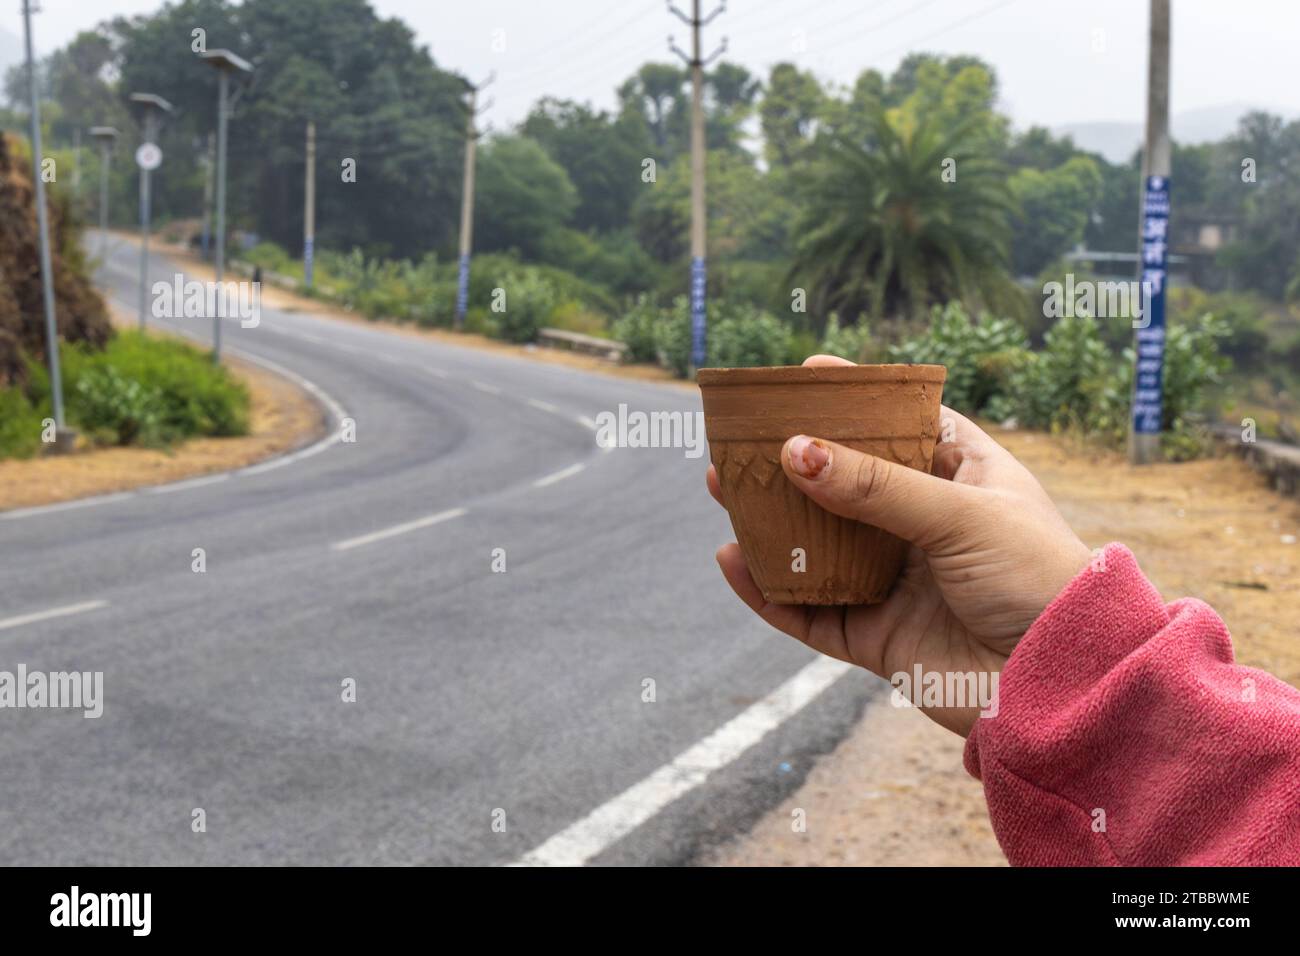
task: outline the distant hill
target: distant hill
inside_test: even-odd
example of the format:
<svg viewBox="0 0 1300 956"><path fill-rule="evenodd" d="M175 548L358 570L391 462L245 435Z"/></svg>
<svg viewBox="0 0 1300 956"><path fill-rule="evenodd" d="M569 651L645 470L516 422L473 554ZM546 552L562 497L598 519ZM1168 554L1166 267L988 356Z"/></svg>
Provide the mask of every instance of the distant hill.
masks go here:
<svg viewBox="0 0 1300 956"><path fill-rule="evenodd" d="M1243 115L1256 110L1278 113L1288 119L1295 118L1284 111L1247 103L1233 103L1175 113L1171 123L1173 137L1177 142L1189 144L1217 141L1232 133ZM1141 145L1144 132L1142 123L1112 122L1101 121L1061 125L1052 131L1057 135L1070 135L1079 148L1099 153L1112 163L1127 162Z"/></svg>

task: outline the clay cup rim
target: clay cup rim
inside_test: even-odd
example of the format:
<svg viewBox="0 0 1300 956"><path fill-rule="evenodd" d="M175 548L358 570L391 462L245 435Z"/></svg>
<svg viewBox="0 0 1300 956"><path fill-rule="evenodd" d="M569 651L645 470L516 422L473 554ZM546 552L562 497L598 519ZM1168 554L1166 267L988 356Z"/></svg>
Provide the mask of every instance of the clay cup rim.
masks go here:
<svg viewBox="0 0 1300 956"><path fill-rule="evenodd" d="M889 382L911 382L941 384L946 380L946 367L941 365L893 363L889 364L838 366L781 366L734 368L702 368L697 371L696 380L700 387L754 385L855 384Z"/></svg>

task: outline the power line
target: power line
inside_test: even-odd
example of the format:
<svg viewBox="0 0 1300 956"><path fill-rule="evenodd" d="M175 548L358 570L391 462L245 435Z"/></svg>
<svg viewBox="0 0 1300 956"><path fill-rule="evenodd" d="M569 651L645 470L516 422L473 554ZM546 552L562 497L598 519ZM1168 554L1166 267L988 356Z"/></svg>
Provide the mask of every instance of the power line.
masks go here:
<svg viewBox="0 0 1300 956"><path fill-rule="evenodd" d="M913 48L918 44L924 43L959 27L1016 2L1018 0L1002 0L957 21L954 21L946 26L923 37L917 38L877 55L877 58L887 57L906 48Z"/></svg>
<svg viewBox="0 0 1300 956"><path fill-rule="evenodd" d="M597 37L585 40L584 46L589 49L626 29L630 26L649 15L656 4L652 4L641 9L629 19ZM532 69L511 74L512 81L527 79L545 72L550 66L549 62ZM558 52L556 48L551 48L546 51L547 60L553 60ZM571 43L577 37L570 37Z"/></svg>

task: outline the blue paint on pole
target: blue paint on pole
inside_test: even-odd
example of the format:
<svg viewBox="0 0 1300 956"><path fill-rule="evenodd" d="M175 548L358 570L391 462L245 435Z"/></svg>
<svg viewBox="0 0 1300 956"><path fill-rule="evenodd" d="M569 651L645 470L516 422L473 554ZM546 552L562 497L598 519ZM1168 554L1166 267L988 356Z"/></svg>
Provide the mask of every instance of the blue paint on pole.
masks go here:
<svg viewBox="0 0 1300 956"><path fill-rule="evenodd" d="M304 282L306 287L310 288L313 282L314 244L314 239L309 238L304 240L303 264L304 274Z"/></svg>
<svg viewBox="0 0 1300 956"><path fill-rule="evenodd" d="M690 299L692 338L692 364L697 368L704 367L707 361L706 340L706 272L705 259L701 257L693 257L691 267Z"/></svg>
<svg viewBox="0 0 1300 956"><path fill-rule="evenodd" d="M458 327L462 324L467 310L469 286L469 279L470 257L467 253L459 257L458 284L456 307L456 322Z"/></svg>
<svg viewBox="0 0 1300 956"><path fill-rule="evenodd" d="M1167 282L1167 260L1169 240L1170 182L1167 176L1148 176L1145 183L1142 213L1140 275L1144 312L1137 324L1136 339L1137 351L1132 411L1134 433L1156 434L1161 431L1164 350L1165 346L1165 290Z"/></svg>

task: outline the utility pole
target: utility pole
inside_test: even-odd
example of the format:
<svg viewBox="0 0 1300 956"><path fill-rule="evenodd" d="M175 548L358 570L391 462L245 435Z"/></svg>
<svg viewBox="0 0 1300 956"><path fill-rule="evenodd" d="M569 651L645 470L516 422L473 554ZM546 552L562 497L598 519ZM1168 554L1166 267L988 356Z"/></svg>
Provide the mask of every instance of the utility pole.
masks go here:
<svg viewBox="0 0 1300 956"><path fill-rule="evenodd" d="M90 129L91 136L100 144L101 156L100 169L99 226L101 234L100 257L102 264L107 262L108 194L109 176L112 152L118 134L116 128L96 126Z"/></svg>
<svg viewBox="0 0 1300 956"><path fill-rule="evenodd" d="M707 361L706 336L707 329L706 308L707 277L706 262L706 215L705 192L706 149L703 107L703 69L727 49L726 38L707 59L702 58L701 29L726 10L725 0L706 18L701 18L700 0L692 0L692 14L688 17L668 0L667 9L692 28L691 52L689 56L669 37L669 47L689 65L691 71L692 93L691 142L692 203L690 300L691 306L692 340L691 364L694 369L703 366Z"/></svg>
<svg viewBox="0 0 1300 956"><path fill-rule="evenodd" d="M203 199L203 211L201 241L201 255L204 260L208 261L211 242L212 210L215 170L215 135L210 132L207 137L207 143L204 158L205 173Z"/></svg>
<svg viewBox="0 0 1300 956"><path fill-rule="evenodd" d="M1145 150L1143 161L1143 185L1139 227L1139 268L1142 314L1134 323L1136 352L1128 460L1134 464L1147 464L1159 459L1163 404L1163 374L1165 339L1165 296L1169 240L1171 149L1169 134L1170 0L1150 0L1149 53Z"/></svg>
<svg viewBox="0 0 1300 956"><path fill-rule="evenodd" d="M42 150L39 94L33 50L31 19L33 0L23 0L26 69L29 89L33 174L35 184L42 288L53 412L55 424L56 448L66 448L65 425L57 330L45 190L41 167Z"/></svg>
<svg viewBox="0 0 1300 956"><path fill-rule="evenodd" d="M479 85L469 85L466 138L459 245L458 284L455 318L456 331L463 329L468 303L470 259L472 247L473 209L475 182L476 144L480 134L476 127L477 116L492 106L490 101L481 108L477 106L478 93L491 84L495 77L495 72Z"/></svg>
<svg viewBox="0 0 1300 956"><path fill-rule="evenodd" d="M220 360L222 317L226 298L224 290L225 223L227 124L230 110L229 79L232 72L251 75L252 65L242 58L225 49L206 51L200 55L203 60L218 71L218 109L216 171L216 233L215 276L217 287L216 301L218 306L213 318L213 362L217 364Z"/></svg>
<svg viewBox="0 0 1300 956"><path fill-rule="evenodd" d="M306 155L304 185L304 233L303 256L304 287L309 290L313 283L314 242L315 222L315 174L316 152L316 129L314 121L308 121L306 129Z"/></svg>

